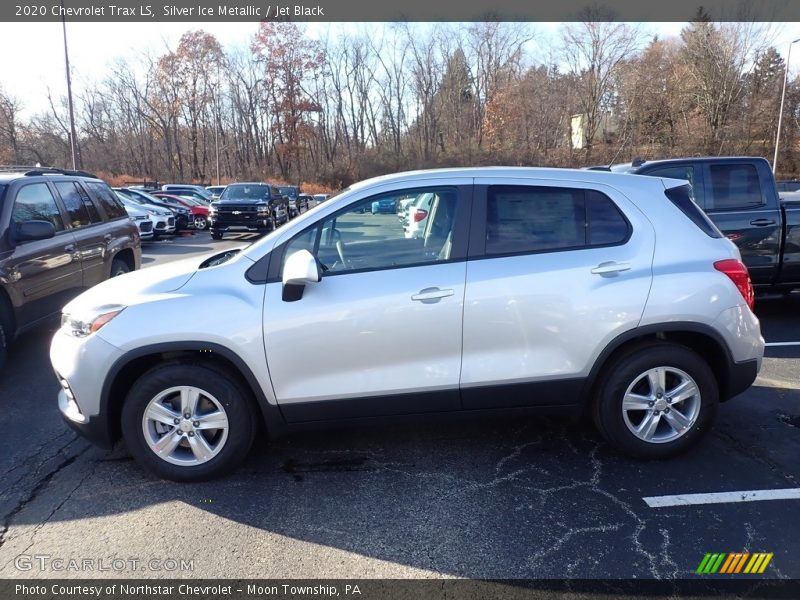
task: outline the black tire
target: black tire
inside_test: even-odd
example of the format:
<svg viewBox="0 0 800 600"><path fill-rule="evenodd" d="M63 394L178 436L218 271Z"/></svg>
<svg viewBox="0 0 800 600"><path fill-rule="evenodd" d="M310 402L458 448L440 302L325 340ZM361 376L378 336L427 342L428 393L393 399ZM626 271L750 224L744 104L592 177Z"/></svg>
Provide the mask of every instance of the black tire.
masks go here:
<svg viewBox="0 0 800 600"><path fill-rule="evenodd" d="M130 272L131 270L127 262L119 258L116 258L112 260L111 270L110 273L110 277L115 277Z"/></svg>
<svg viewBox="0 0 800 600"><path fill-rule="evenodd" d="M158 366L144 373L132 386L123 404L121 428L127 446L134 459L157 476L175 481L187 482L208 480L231 472L245 459L255 438L256 426L256 416L249 392L225 371L205 364L173 362ZM206 462L191 466L173 464L156 455L145 439L142 423L145 410L152 399L166 389L181 385L197 387L214 396L224 408L229 424L228 437L218 454Z"/></svg>
<svg viewBox="0 0 800 600"><path fill-rule="evenodd" d="M209 228L209 223L207 218L201 215L197 215L194 220L194 225L195 229L201 230L205 230Z"/></svg>
<svg viewBox="0 0 800 600"><path fill-rule="evenodd" d="M708 432L715 418L719 402L718 384L710 367L702 357L688 347L666 342L659 342L635 346L618 356L605 367L597 387L593 405L593 420L600 433L612 444L625 453L638 458L652 459L667 458L684 452ZM623 416L622 402L626 391L643 373L658 367L679 369L693 379L699 390L699 411L693 424L676 439L659 443L649 442L639 438L629 428Z"/></svg>
<svg viewBox="0 0 800 600"><path fill-rule="evenodd" d="M216 240L220 240L222 239L224 234L221 232L211 232L211 235L212 239Z"/></svg>

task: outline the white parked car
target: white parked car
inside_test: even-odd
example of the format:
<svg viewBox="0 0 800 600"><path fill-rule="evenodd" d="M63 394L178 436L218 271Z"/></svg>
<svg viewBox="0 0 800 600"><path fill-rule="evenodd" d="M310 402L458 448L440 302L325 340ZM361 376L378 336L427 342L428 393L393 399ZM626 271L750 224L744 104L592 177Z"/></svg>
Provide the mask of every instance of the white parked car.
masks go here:
<svg viewBox="0 0 800 600"><path fill-rule="evenodd" d="M594 171L522 168L473 168L402 173L364 181L249 246L154 267L102 282L66 305L49 354L61 386L57 402L68 424L95 442L109 446L121 433L134 458L159 476L188 482L227 473L244 459L258 431L274 435L339 419L469 411L478 415L549 411L591 414L600 433L622 452L645 458L669 457L686 450L711 429L719 404L747 389L757 377L765 345L753 311L753 289L737 249L692 201L685 181ZM376 223L368 208L383 198L427 194L432 198L421 235L407 238L395 218Z"/></svg>
<svg viewBox="0 0 800 600"><path fill-rule="evenodd" d="M404 222L404 234L406 238L418 238L422 236L425 230L433 201L435 198L435 193L422 193L408 206Z"/></svg>
<svg viewBox="0 0 800 600"><path fill-rule="evenodd" d="M141 239L144 241L153 239L154 235L153 231L154 227L153 221L149 212L139 205L117 192L118 199L122 202L129 217L137 226L139 230Z"/></svg>

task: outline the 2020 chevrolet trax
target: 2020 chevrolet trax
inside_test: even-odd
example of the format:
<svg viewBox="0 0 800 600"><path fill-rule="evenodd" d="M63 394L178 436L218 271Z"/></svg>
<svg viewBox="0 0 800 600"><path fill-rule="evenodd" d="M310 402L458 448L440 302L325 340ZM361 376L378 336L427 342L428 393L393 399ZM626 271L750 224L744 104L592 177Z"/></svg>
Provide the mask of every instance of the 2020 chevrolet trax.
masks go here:
<svg viewBox="0 0 800 600"><path fill-rule="evenodd" d="M146 269L98 285L65 306L62 326L52 341L51 359L61 385L58 403L68 423L94 441L108 446L122 434L133 457L160 476L180 480L206 479L233 469L246 455L257 432L273 434L326 420L464 411L589 411L602 434L623 452L648 458L666 457L687 449L710 428L719 404L750 387L760 369L764 344L752 309L753 291L737 250L692 202L684 181L587 171L523 168L471 168L402 173L361 182L248 247ZM421 235L407 238L395 214L370 214L374 201L423 195L432 197Z"/></svg>

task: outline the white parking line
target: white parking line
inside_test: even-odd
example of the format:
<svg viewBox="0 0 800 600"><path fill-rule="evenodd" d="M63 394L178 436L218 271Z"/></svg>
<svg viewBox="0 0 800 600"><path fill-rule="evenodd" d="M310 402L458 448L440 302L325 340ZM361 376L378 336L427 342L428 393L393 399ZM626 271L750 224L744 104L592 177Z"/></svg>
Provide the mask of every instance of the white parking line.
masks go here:
<svg viewBox="0 0 800 600"><path fill-rule="evenodd" d="M643 500L652 508L693 505L778 500L800 500L800 488L791 488L787 489L739 491L711 493L685 494L664 496L644 497Z"/></svg>
<svg viewBox="0 0 800 600"><path fill-rule="evenodd" d="M800 342L774 342L772 343L765 343L765 346L768 347L791 346L800 346Z"/></svg>

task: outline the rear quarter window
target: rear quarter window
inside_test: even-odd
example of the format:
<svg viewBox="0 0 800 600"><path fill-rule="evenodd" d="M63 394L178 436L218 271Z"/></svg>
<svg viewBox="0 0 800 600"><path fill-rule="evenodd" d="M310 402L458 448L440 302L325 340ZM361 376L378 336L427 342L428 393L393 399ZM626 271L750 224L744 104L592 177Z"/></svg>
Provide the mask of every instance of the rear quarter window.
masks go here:
<svg viewBox="0 0 800 600"><path fill-rule="evenodd" d="M97 182L86 182L86 186L102 208L109 220L121 218L127 218L127 213L120 200L116 197L114 193L105 183Z"/></svg>
<svg viewBox="0 0 800 600"><path fill-rule="evenodd" d="M709 218L697 205L691 198L691 186L685 185L664 190L666 197L687 217L708 236L714 238L721 238L722 234L719 230Z"/></svg>

